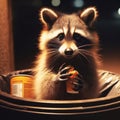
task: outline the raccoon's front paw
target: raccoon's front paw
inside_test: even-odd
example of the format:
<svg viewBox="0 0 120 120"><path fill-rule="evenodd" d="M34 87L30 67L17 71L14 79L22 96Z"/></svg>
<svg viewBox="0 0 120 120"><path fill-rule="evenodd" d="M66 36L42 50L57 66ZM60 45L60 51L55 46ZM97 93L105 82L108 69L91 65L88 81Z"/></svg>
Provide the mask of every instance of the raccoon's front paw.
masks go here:
<svg viewBox="0 0 120 120"><path fill-rule="evenodd" d="M58 76L58 80L60 81L64 81L68 80L71 75L71 73L69 73L69 70L72 68L70 66L66 66L62 65L60 68L57 76Z"/></svg>
<svg viewBox="0 0 120 120"><path fill-rule="evenodd" d="M80 91L81 89L81 87L82 89L84 84L83 81L83 77L82 76L78 74L74 79L73 83L72 81L73 87L72 89L75 91Z"/></svg>

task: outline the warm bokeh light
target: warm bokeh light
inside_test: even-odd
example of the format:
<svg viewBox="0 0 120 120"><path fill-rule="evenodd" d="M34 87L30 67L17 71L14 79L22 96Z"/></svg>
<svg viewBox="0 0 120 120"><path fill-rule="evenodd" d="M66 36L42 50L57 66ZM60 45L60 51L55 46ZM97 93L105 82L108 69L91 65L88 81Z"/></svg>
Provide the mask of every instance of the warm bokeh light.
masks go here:
<svg viewBox="0 0 120 120"><path fill-rule="evenodd" d="M120 15L120 7L118 10L118 14Z"/></svg>
<svg viewBox="0 0 120 120"><path fill-rule="evenodd" d="M74 7L83 7L84 3L84 1L82 0L75 0L73 1Z"/></svg>
<svg viewBox="0 0 120 120"><path fill-rule="evenodd" d="M61 3L61 1L59 0L51 0L51 4L56 7L60 5Z"/></svg>

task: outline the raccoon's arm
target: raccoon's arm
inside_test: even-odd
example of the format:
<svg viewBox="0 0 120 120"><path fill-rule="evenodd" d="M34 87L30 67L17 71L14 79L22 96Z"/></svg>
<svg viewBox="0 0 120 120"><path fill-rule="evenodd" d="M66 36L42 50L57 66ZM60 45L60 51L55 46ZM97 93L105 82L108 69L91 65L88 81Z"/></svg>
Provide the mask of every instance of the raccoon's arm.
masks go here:
<svg viewBox="0 0 120 120"><path fill-rule="evenodd" d="M68 73L68 72L70 68L71 67L67 67L61 66L57 74L51 73L53 72L46 71L42 72L44 71L40 72L41 73L43 74L37 74L36 76L35 87L36 97L38 100L41 99L64 99L64 97L66 93L66 79L67 81L70 75L70 73Z"/></svg>
<svg viewBox="0 0 120 120"><path fill-rule="evenodd" d="M40 79L36 79L35 88L36 99L38 100L45 99L49 100L50 99L63 99L60 97L63 97L66 89L66 85L64 81L59 81L57 76L59 76L52 73L48 73L50 74L46 74L43 79L39 78Z"/></svg>

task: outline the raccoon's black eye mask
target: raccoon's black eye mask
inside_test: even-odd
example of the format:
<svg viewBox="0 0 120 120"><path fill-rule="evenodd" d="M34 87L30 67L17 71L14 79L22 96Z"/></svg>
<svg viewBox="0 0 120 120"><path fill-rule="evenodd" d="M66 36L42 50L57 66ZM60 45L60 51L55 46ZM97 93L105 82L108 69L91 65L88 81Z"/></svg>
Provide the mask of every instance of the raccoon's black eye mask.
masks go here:
<svg viewBox="0 0 120 120"><path fill-rule="evenodd" d="M57 35L59 36L55 37L60 41L62 41L65 37L64 33L61 33Z"/></svg>
<svg viewBox="0 0 120 120"><path fill-rule="evenodd" d="M73 35L73 39L76 43L77 46L81 48L88 49L90 49L91 48L93 44L92 41L91 41L88 39L82 36L78 33L74 33ZM64 33L60 33L60 35L59 33L57 37L56 37L58 41L62 41L65 37Z"/></svg>
<svg viewBox="0 0 120 120"><path fill-rule="evenodd" d="M88 39L82 36L78 33L74 33L73 36L74 41L75 40L78 47L81 46L81 48L88 49L89 49L93 46L90 46L93 44L92 41L91 41Z"/></svg>

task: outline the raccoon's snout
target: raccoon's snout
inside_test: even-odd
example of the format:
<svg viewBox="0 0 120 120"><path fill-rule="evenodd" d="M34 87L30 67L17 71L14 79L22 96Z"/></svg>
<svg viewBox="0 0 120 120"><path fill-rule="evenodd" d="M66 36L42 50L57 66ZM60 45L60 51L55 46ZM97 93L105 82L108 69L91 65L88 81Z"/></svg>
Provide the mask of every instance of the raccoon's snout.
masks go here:
<svg viewBox="0 0 120 120"><path fill-rule="evenodd" d="M72 48L66 48L64 52L65 55L69 56L73 55L74 52Z"/></svg>
<svg viewBox="0 0 120 120"><path fill-rule="evenodd" d="M60 54L61 55L67 58L73 58L76 54L77 56L78 51L77 53L78 49L77 46L72 42L73 43L68 42L70 43L67 42L61 46L60 47L58 50Z"/></svg>

